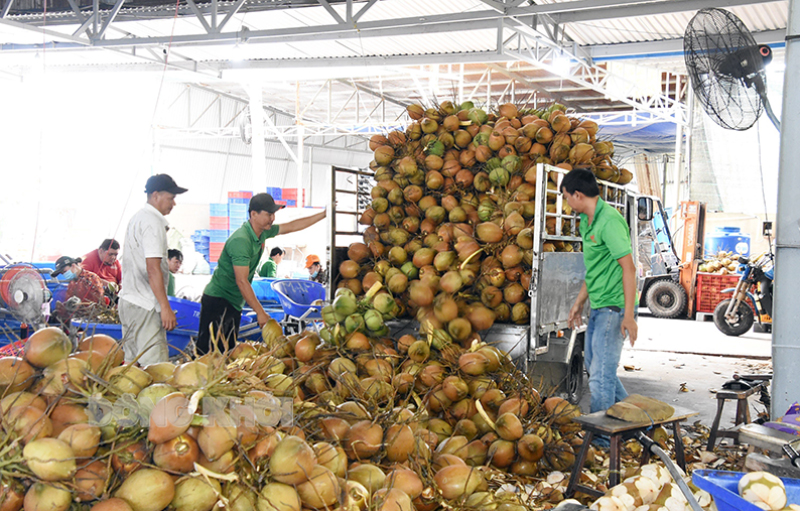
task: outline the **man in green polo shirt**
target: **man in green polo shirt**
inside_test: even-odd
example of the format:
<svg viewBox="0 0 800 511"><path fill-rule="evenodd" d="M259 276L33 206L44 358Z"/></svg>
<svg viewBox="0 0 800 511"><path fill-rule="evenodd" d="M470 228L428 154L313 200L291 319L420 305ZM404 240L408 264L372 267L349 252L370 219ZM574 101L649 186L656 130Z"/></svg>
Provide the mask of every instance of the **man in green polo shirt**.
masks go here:
<svg viewBox="0 0 800 511"><path fill-rule="evenodd" d="M274 247L270 252L270 256L265 263L264 263L259 271L259 277L274 278L277 276L277 269L282 259L284 252L280 247Z"/></svg>
<svg viewBox="0 0 800 511"><path fill-rule="evenodd" d="M275 213L283 207L277 204L269 194L261 193L253 196L249 204L249 220L233 233L226 242L211 280L205 289L201 302L199 334L196 343L196 349L201 355L210 351L211 329L212 324L217 346L223 351L233 346L237 337L243 307L246 302L256 313L259 326L263 327L269 318L254 293L251 283L263 253L265 240L283 234L287 234L302 230L313 225L326 217L326 211L279 225L274 225Z"/></svg>
<svg viewBox="0 0 800 511"><path fill-rule="evenodd" d="M629 336L632 347L636 340L638 328L635 320L636 270L632 256L632 248L628 224L619 212L599 197L599 189L594 175L588 170L574 169L562 179L561 190L569 206L580 215L580 233L583 243L583 256L586 269L585 281L569 315L570 326L575 329L581 325L581 315L587 298L590 303L590 313L585 336L584 354L586 367L589 373L589 384L591 395L590 412L609 409L614 403L627 397L627 393L616 374L625 337Z"/></svg>

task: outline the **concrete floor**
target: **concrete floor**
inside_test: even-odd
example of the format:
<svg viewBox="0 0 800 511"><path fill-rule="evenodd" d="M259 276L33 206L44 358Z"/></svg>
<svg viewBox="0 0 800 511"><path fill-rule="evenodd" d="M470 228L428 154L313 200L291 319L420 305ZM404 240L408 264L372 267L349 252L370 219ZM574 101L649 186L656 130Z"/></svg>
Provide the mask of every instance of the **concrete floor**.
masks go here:
<svg viewBox="0 0 800 511"><path fill-rule="evenodd" d="M638 393L656 398L673 405L697 411L699 415L692 422L697 420L710 427L716 413L717 401L711 389L718 388L736 373L751 374L771 372L771 335L751 331L740 337L728 337L718 331L712 322L671 319L660 319L644 314L639 317L639 339L632 349L627 341L623 351L618 372L620 378L629 393ZM736 404L728 401L723 411L720 427L733 426ZM754 417L765 408L754 395L750 399L750 414ZM584 379L584 394L580 404L584 412L589 412L589 399L588 380ZM686 391L681 391L681 384L685 384Z"/></svg>

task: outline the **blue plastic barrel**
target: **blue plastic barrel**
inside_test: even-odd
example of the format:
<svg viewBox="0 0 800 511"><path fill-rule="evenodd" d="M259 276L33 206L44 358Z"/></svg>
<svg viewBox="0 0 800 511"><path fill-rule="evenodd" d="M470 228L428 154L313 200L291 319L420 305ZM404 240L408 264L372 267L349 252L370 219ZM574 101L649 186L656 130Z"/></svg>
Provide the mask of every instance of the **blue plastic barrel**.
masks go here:
<svg viewBox="0 0 800 511"><path fill-rule="evenodd" d="M706 256L715 255L721 251L734 252L744 256L750 256L750 237L747 233L742 233L740 228L736 227L721 227L716 229L712 234L705 237L704 244L704 251Z"/></svg>

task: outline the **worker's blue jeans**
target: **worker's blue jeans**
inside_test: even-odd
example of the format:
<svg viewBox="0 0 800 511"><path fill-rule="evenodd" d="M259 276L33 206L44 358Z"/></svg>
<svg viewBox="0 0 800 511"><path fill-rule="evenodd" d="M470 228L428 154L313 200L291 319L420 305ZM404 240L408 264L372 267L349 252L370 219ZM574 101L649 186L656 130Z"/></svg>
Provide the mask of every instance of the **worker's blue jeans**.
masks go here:
<svg viewBox="0 0 800 511"><path fill-rule="evenodd" d="M585 337L584 353L585 357L585 365L589 374L589 385L591 394L590 411L595 412L607 409L628 395L617 375L617 370L621 355L624 339L621 330L621 325L624 315L624 309L616 310L608 308L591 309Z"/></svg>

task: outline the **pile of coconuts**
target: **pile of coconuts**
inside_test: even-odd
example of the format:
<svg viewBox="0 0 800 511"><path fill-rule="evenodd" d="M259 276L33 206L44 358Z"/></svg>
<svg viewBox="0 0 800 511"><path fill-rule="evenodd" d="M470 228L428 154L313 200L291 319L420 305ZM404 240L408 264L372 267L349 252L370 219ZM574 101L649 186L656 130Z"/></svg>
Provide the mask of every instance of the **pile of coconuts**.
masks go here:
<svg viewBox="0 0 800 511"><path fill-rule="evenodd" d="M554 104L547 109L525 110L511 104L501 105L495 113L487 113L468 102L459 107L446 100L436 109L413 104L406 109L412 121L405 130L371 137L370 144L375 159L369 164L377 184L371 190L372 203L358 219L366 227L363 242L350 245L347 259L339 264L337 286L349 288L358 297L379 282L397 299L397 317L413 317L424 325L423 335L430 332L468 347L475 333L491 327L494 322L525 324L530 320L530 286L538 163L544 163L564 169L587 168L599 179L623 185L631 181L632 173L613 164L614 143L597 139L597 123L564 114L564 105ZM542 250L553 252L580 251L576 222L563 222L559 233L555 217L548 217L546 224L547 235L574 237L574 241L553 240L544 242ZM537 195L547 197L546 213L556 213L556 172L550 172L546 185L551 192ZM563 200L562 213L572 215L570 208Z"/></svg>
<svg viewBox="0 0 800 511"><path fill-rule="evenodd" d="M143 367L124 364L119 341L101 334L72 340L56 327L35 331L19 354L0 358L0 424L0 506L1 510L208 511L215 509L274 511L328 510L430 511L449 508L474 508L519 511L536 507L531 496L497 491L505 483L527 482L535 486L534 496L550 507L564 498L560 492L546 491L540 478L553 470L569 470L581 441L574 421L579 409L556 397L545 399L499 350L476 341L468 350L454 343L436 348L427 340L405 337L395 340L368 330L355 330L342 345L326 342L312 331L286 337L278 323L271 321L262 329L262 342L238 343L231 351ZM389 295L380 285L355 303L365 315ZM341 289L337 298L353 299L352 291ZM346 330L346 318L331 329Z"/></svg>

